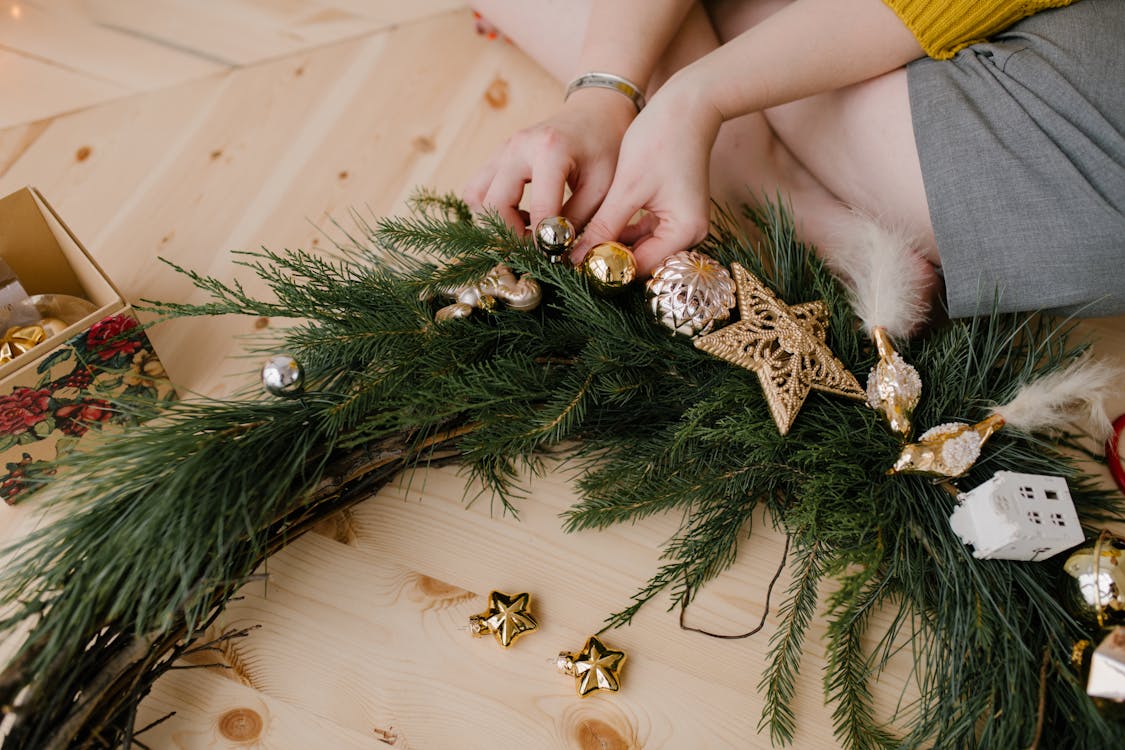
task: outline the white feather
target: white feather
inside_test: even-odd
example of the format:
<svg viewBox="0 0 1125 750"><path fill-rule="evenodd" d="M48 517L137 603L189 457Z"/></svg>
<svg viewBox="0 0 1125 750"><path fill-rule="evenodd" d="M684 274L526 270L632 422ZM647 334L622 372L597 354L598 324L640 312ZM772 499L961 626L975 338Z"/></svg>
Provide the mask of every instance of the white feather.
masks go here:
<svg viewBox="0 0 1125 750"><path fill-rule="evenodd" d="M1113 431L1106 409L1106 399L1115 391L1119 392L1125 384L1125 373L1118 367L1094 360L1087 356L1076 361L1064 369L1047 374L1023 386L1009 403L992 409L1011 426L1026 432L1049 432L1060 431L1073 424L1085 429L1087 433L1102 443Z"/></svg>
<svg viewBox="0 0 1125 750"><path fill-rule="evenodd" d="M918 254L910 237L906 232L885 226L873 218L853 210L847 219L839 220L834 235L834 240L825 252L825 262L847 285L852 305L869 335L875 327L884 327L892 338L899 339L907 337L924 323L930 310L928 300L934 274L927 261Z"/></svg>

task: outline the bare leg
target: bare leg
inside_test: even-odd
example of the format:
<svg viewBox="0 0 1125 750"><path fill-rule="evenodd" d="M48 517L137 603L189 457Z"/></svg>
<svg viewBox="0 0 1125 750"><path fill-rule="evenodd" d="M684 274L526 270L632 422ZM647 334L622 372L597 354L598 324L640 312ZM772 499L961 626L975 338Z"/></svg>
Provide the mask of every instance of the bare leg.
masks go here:
<svg viewBox="0 0 1125 750"><path fill-rule="evenodd" d="M923 186L919 159L914 141L904 69L864 82L765 111L766 121L789 155L797 160L807 175L826 192L848 205L906 231L915 240L918 251L933 265L939 262ZM769 0L757 3L734 0L710 0L705 4L720 39L724 42L742 33L790 0ZM805 238L830 252L843 205L821 205L807 212L795 197L794 206ZM754 169L758 156L753 149L742 151L736 138L728 138L716 145L715 168L727 170L727 182L736 178L737 173ZM744 125L741 118L726 124L753 133L757 125Z"/></svg>

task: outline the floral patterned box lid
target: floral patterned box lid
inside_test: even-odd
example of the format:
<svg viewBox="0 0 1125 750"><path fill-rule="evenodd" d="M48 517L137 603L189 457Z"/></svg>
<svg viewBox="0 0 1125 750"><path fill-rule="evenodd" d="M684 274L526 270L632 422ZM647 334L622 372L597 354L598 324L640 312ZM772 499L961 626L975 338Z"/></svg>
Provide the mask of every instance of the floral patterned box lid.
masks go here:
<svg viewBox="0 0 1125 750"><path fill-rule="evenodd" d="M94 310L0 367L0 497L10 504L17 502L31 482L42 480L49 470L47 462L63 451L72 450L90 431L103 432L137 419L132 409L128 415L113 402L156 403L175 396L158 357L129 305L41 195L27 188L0 199L0 258L10 265L29 294L65 294L84 298L93 304Z"/></svg>

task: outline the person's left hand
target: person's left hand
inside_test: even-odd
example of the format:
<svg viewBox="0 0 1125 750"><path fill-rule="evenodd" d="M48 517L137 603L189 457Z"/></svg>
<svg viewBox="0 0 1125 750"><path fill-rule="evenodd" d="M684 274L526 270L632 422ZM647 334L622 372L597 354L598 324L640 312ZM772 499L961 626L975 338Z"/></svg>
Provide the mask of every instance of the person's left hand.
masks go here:
<svg viewBox="0 0 1125 750"><path fill-rule="evenodd" d="M572 253L572 261L579 264L591 246L615 239L633 245L640 275L647 276L667 256L696 244L706 236L710 224L709 175L710 153L723 118L696 90L673 77L657 93L629 127L623 140L612 184L601 206L587 224ZM645 212L635 225L629 222L639 211Z"/></svg>

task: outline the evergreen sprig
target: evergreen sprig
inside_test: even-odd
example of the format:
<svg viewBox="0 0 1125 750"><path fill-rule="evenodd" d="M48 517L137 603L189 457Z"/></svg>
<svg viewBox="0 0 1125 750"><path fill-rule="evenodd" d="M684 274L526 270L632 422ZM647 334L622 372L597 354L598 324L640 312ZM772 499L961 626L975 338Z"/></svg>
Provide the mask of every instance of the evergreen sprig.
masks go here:
<svg viewBox="0 0 1125 750"><path fill-rule="evenodd" d="M306 394L292 401L252 398L178 403L163 418L59 462L60 477L44 489L56 520L22 543L0 579L0 628L6 635L28 628L26 643L0 676L0 699L18 714L3 748L129 742L135 705L153 680L192 644L266 555L405 465L454 454L506 511L517 511L523 470L539 471L544 451L570 458L580 469L580 500L563 518L575 533L673 511L683 522L665 548L660 569L605 627L626 625L643 605L666 591L677 608L728 567L751 537L751 514L760 503L793 545L792 578L759 688L766 696L762 724L776 744L791 741L798 718L791 709L806 629L817 613L821 583L834 579L836 593L824 598L827 636L824 685L838 739L848 748L915 746L1010 748L1038 739L1042 747L1102 746L1125 738L1095 712L1067 662L1069 645L1087 633L1057 604L1063 574L1057 564L975 560L947 525L955 499L927 479L885 475L901 446L874 412L853 402L813 392L787 436L778 433L754 375L704 354L653 324L640 290L612 300L593 295L581 274L550 262L494 215L479 221L454 197L422 193L411 216L370 222L361 217L333 257L302 251L244 253L239 261L270 290L266 296L182 269L211 299L202 304L149 303L160 316L239 314L295 319L272 349L294 353L307 372ZM1060 367L1083 350L1062 330L1034 318L999 315L945 325L903 348L926 384L915 422L975 421L1032 377ZM762 240L751 244L725 213L701 248L724 263L741 262L791 304L823 298L830 309L828 343L853 373L864 374L875 360L837 282L798 240L785 210L772 206L751 214ZM1000 469L1067 476L1079 510L1091 518L1121 518L1119 499L1101 491L1057 440L1005 430L994 437L962 486L974 487ZM545 302L532 314L507 310L439 323L433 317L446 290L478 279L500 261L540 281ZM912 653L919 696L880 717L870 687L901 647ZM890 631L874 640L867 632L872 613L890 611Z"/></svg>

